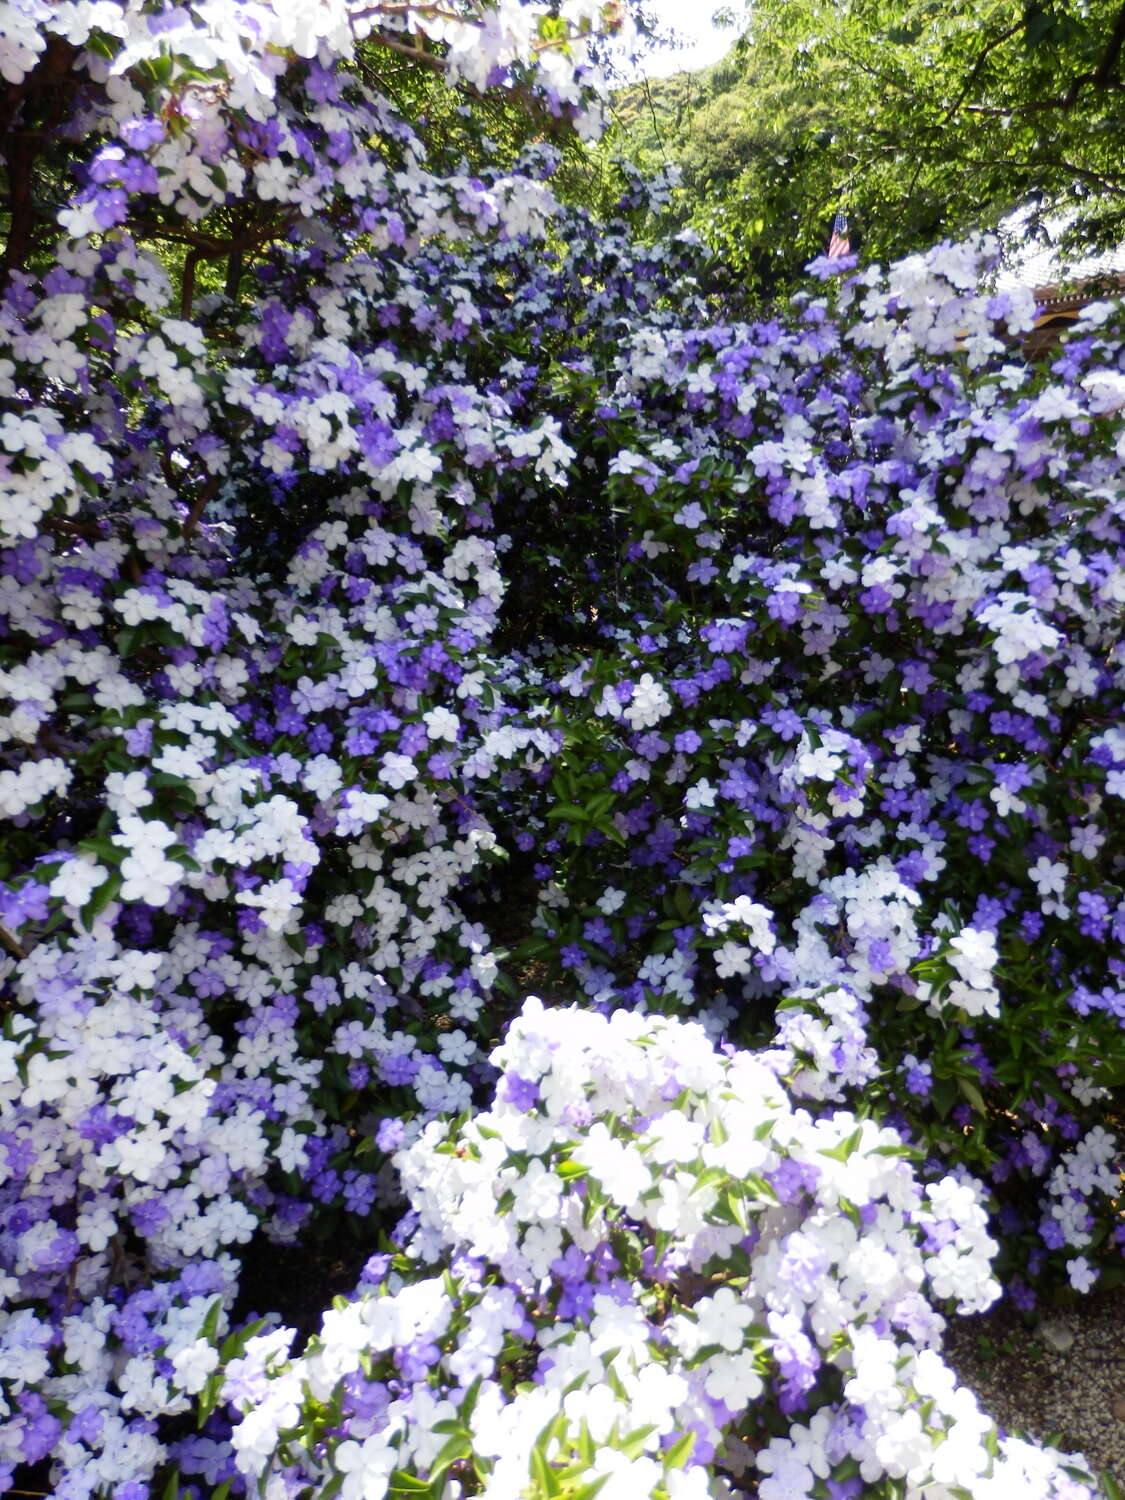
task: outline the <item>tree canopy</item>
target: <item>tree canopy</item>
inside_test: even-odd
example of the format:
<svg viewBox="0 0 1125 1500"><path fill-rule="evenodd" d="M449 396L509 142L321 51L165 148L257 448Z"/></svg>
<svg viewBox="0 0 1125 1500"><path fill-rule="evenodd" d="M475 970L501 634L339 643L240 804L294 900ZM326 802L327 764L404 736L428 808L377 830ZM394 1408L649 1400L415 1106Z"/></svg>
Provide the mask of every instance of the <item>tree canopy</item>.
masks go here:
<svg viewBox="0 0 1125 1500"><path fill-rule="evenodd" d="M1125 9L1107 0L1084 4L954 0L906 5L888 0L760 0L749 15L748 29L723 62L695 77L681 77L626 91L617 106L621 142L648 163L663 154L681 164L686 177L682 212L766 291L794 284L803 263L823 249L834 212L843 206L869 258L890 258L923 248L939 238L994 226L1017 205L1028 207L1027 232L1036 235L1047 217L1072 216L1069 244L1099 249L1125 239L1125 175L1119 146L1125 129L1125 81L1122 69Z"/></svg>

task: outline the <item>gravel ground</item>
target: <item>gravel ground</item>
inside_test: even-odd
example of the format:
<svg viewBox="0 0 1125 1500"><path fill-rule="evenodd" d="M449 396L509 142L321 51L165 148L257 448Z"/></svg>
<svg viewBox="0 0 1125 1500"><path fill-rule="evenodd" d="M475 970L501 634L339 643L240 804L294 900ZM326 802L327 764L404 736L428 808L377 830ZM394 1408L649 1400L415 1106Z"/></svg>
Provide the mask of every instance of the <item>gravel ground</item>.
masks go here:
<svg viewBox="0 0 1125 1500"><path fill-rule="evenodd" d="M1047 1311L1038 1327L1028 1330L1014 1309L1003 1309L972 1318L951 1318L944 1345L947 1358L962 1380L976 1392L983 1408L1006 1430L1053 1441L1066 1452L1082 1452L1095 1471L1106 1471L1125 1496L1125 1292L1125 1288L1085 1298L1064 1309Z"/></svg>

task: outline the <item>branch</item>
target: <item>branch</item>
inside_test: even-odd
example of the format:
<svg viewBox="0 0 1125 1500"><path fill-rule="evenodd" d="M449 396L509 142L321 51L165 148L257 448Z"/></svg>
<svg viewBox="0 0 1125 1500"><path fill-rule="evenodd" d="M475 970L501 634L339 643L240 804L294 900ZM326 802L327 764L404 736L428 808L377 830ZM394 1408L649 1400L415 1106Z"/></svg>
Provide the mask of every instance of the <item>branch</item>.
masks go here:
<svg viewBox="0 0 1125 1500"><path fill-rule="evenodd" d="M1043 100L1037 100L1015 109L981 106L969 107L972 113L995 115L1020 115L1052 110L1067 111L1075 105L1085 85L1108 91L1121 91L1125 86L1120 78L1113 75L1125 44L1125 3L1119 10L1104 51L1095 68L1075 76L1064 94Z"/></svg>
<svg viewBox="0 0 1125 1500"><path fill-rule="evenodd" d="M190 246L184 265L181 287L181 318L190 318L194 292L196 269L200 261L226 259L228 264L226 284L229 296L232 284L236 289L241 276L242 260L245 253L258 251L271 239L280 237L291 227L298 217L296 213L291 213L270 224L254 226L225 240L190 230L174 228L135 219L131 226L140 236Z"/></svg>
<svg viewBox="0 0 1125 1500"><path fill-rule="evenodd" d="M1049 167L1090 182L1109 195L1125 192L1125 176L1108 177L1101 173L1061 158L1044 160L1015 160L1008 158L993 160L963 156L958 158L970 166L991 167L1004 166L1023 170L1029 173L1041 173L1044 167Z"/></svg>
<svg viewBox="0 0 1125 1500"><path fill-rule="evenodd" d="M138 235L144 238L162 239L172 243L181 244L200 248L213 255L225 253L225 245L213 237L185 227L171 226L153 222L142 217L131 220L131 226Z"/></svg>
<svg viewBox="0 0 1125 1500"><path fill-rule="evenodd" d="M28 956L28 951L19 942L13 933L4 925L0 923L0 943L17 958L25 960Z"/></svg>
<svg viewBox="0 0 1125 1500"><path fill-rule="evenodd" d="M1021 105L1004 106L996 105L965 105L965 113L989 117L1021 117L1051 111L1065 112L1074 107L1082 83L1092 81L1093 75L1087 72L1076 79L1066 94L1046 99L1030 101ZM1118 80L1103 86L1107 92L1120 92L1125 89L1125 83Z"/></svg>
<svg viewBox="0 0 1125 1500"><path fill-rule="evenodd" d="M435 3L419 4L412 0L403 0L402 4L389 0L389 3L382 3L363 11L355 13L351 16L351 21L365 20L373 17L399 14L408 15L412 13L416 15L431 16L463 23L466 18L464 14L453 11ZM482 14L478 8L478 18Z"/></svg>
<svg viewBox="0 0 1125 1500"><path fill-rule="evenodd" d="M182 319L186 320L190 319L194 294L196 268L199 261L206 254L200 246L189 251L185 258L181 286L180 315Z"/></svg>
<svg viewBox="0 0 1125 1500"><path fill-rule="evenodd" d="M434 54L429 53L415 46L400 42L380 32L373 32L370 40L444 75L448 71L446 60Z"/></svg>
<svg viewBox="0 0 1125 1500"><path fill-rule="evenodd" d="M367 39L391 50L435 71L445 74L448 70L448 63L446 58L430 53L415 45L401 42L381 31L373 31ZM532 44L531 50L533 54L560 48L568 44L570 40L569 36L541 40ZM436 7L428 7L434 14L445 16L449 14ZM464 16L452 16L451 18L464 22ZM380 7L379 13L384 13L390 7ZM417 6L409 8L416 10Z"/></svg>
<svg viewBox="0 0 1125 1500"><path fill-rule="evenodd" d="M1125 40L1125 5L1122 5L1110 34L1108 45L1092 76L1092 81L1095 87L1106 87L1109 83L1110 74L1118 63Z"/></svg>
<svg viewBox="0 0 1125 1500"><path fill-rule="evenodd" d="M8 237L0 267L0 286L5 284L14 269L24 263L30 244L35 215L32 191L33 169L40 150L22 134L11 133L3 156L8 170L8 207L10 216Z"/></svg>
<svg viewBox="0 0 1125 1500"><path fill-rule="evenodd" d="M232 250L228 258L224 294L228 301L235 302L240 287L243 264L243 257L242 250Z"/></svg>
<svg viewBox="0 0 1125 1500"><path fill-rule="evenodd" d="M58 35L51 35L44 51L31 71L17 84L8 86L4 91L4 99L0 109L0 137L8 136L25 98L49 85L61 83L79 49Z"/></svg>
<svg viewBox="0 0 1125 1500"><path fill-rule="evenodd" d="M1023 26L1022 20L995 37L982 48L959 96L949 108L938 123L942 125L949 121L964 102L977 80L986 59L994 50L1020 31Z"/></svg>
<svg viewBox="0 0 1125 1500"><path fill-rule="evenodd" d="M6 90L0 108L0 147L8 174L8 205L10 216L8 237L0 262L0 292L5 287L14 269L24 263L35 239L36 215L32 191L34 168L46 142L62 113L61 85L78 50L59 36L53 36L37 63L21 83ZM55 94L38 129L16 130L14 126L24 110L26 102L53 89Z"/></svg>
<svg viewBox="0 0 1125 1500"><path fill-rule="evenodd" d="M202 488L191 509L182 529L181 535L185 541L189 540L196 530L208 503L212 500L220 487L221 479L220 474L214 474Z"/></svg>

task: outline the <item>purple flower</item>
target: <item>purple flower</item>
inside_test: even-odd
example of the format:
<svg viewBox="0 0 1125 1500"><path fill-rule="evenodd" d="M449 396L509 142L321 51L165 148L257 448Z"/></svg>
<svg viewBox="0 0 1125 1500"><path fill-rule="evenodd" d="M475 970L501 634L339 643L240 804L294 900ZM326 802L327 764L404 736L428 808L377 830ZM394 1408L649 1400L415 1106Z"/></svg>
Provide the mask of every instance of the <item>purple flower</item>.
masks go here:
<svg viewBox="0 0 1125 1500"><path fill-rule="evenodd" d="M376 1143L380 1151L389 1154L397 1150L402 1144L405 1137L405 1126L402 1120L394 1118L388 1118L380 1122L376 1132Z"/></svg>
<svg viewBox="0 0 1125 1500"><path fill-rule="evenodd" d="M526 1112L534 1108L539 1098L539 1086L534 1080L524 1078L512 1070L503 1075L500 1094L519 1111Z"/></svg>

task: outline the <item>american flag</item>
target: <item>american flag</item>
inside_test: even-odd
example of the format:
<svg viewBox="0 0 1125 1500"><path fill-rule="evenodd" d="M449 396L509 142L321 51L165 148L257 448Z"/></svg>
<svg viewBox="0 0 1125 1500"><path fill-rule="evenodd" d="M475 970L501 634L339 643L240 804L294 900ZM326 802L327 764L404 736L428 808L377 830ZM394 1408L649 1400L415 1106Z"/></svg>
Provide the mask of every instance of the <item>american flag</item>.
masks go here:
<svg viewBox="0 0 1125 1500"><path fill-rule="evenodd" d="M849 255L851 251L847 219L843 211L838 211L833 222L827 253L828 259L834 259Z"/></svg>

